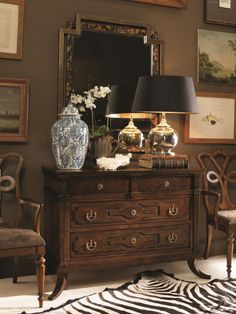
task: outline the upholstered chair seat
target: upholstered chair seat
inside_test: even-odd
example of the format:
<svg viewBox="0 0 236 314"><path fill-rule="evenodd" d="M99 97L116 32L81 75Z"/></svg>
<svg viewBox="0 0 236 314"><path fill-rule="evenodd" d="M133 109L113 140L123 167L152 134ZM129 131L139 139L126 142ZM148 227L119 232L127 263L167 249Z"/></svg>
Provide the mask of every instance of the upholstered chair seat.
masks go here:
<svg viewBox="0 0 236 314"><path fill-rule="evenodd" d="M32 245L36 247L39 246L44 246L45 242L43 238L36 232L32 230L27 229L23 229L11 228L0 227L0 249L22 248L27 247L31 247Z"/></svg>
<svg viewBox="0 0 236 314"><path fill-rule="evenodd" d="M225 224L226 225L236 225L236 209L232 209L230 210L222 210L218 212L218 222L221 222Z"/></svg>

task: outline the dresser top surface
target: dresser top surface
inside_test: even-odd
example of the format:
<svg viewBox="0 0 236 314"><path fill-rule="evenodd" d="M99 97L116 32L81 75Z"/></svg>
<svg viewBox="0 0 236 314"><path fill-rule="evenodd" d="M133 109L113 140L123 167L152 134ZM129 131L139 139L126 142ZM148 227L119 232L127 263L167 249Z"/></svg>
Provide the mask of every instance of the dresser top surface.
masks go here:
<svg viewBox="0 0 236 314"><path fill-rule="evenodd" d="M61 176L108 176L115 175L113 176L126 175L132 176L149 175L181 175L179 176L186 175L200 175L203 171L199 169L190 169L192 168L186 169L151 169L139 167L128 166L120 168L116 170L109 170L93 169L71 170L60 170L53 166L43 166L42 169L43 173L52 175Z"/></svg>

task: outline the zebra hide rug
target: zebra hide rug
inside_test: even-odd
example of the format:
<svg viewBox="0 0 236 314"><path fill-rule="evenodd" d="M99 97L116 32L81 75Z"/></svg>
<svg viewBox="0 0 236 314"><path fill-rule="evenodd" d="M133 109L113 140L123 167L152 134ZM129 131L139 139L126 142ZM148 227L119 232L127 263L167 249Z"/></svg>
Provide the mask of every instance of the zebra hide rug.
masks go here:
<svg viewBox="0 0 236 314"><path fill-rule="evenodd" d="M142 273L135 279L133 283L128 283L116 289L106 289L102 292L89 295L78 299L70 300L58 307L35 313L34 314L44 313L77 314L150 314L154 313L169 314L176 314L212 313L216 314L229 313L236 313L236 279L228 280L218 280L216 279L204 284L198 284L193 282L185 281L176 278L171 274L167 274L162 271L148 271Z"/></svg>

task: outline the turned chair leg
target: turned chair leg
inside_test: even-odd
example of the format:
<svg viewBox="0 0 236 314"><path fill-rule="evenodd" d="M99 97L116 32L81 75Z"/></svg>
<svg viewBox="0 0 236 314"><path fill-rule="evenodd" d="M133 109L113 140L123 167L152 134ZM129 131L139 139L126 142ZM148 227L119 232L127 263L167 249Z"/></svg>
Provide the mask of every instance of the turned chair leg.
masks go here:
<svg viewBox="0 0 236 314"><path fill-rule="evenodd" d="M227 271L228 277L230 280L231 276L232 259L233 257L234 241L234 235L230 233L229 233L227 237L226 247L226 251L227 267Z"/></svg>
<svg viewBox="0 0 236 314"><path fill-rule="evenodd" d="M17 283L18 274L19 264L19 256L15 256L14 258L13 265L13 277L12 279L13 283Z"/></svg>
<svg viewBox="0 0 236 314"><path fill-rule="evenodd" d="M44 294L44 290L45 274L45 258L42 256L36 259L36 269L37 275L38 291L39 308L43 307Z"/></svg>
<svg viewBox="0 0 236 314"><path fill-rule="evenodd" d="M205 259L208 259L210 253L212 241L213 231L213 225L209 224L208 223L207 230L207 242L205 251L204 256Z"/></svg>

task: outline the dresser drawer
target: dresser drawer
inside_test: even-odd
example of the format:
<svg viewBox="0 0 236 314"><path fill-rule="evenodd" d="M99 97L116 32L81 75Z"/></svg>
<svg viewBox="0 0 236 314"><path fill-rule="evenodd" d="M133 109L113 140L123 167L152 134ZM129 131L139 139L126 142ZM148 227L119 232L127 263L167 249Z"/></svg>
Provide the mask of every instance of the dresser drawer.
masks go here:
<svg viewBox="0 0 236 314"><path fill-rule="evenodd" d="M140 178L139 183L139 191L141 192L145 192L166 191L173 191L186 190L190 190L191 188L191 178L189 177L181 177L183 178L176 177L170 176L172 177L165 176L167 177L155 177L151 176L153 177L144 177Z"/></svg>
<svg viewBox="0 0 236 314"><path fill-rule="evenodd" d="M108 193L128 193L130 190L129 178L125 177L121 177L115 178L111 177L94 177L84 178L83 180L79 180L76 178L72 178L68 181L67 190L68 188L68 193L76 195L77 194L95 194L100 195Z"/></svg>
<svg viewBox="0 0 236 314"><path fill-rule="evenodd" d="M188 197L170 198L166 199L155 199L151 200L129 201L104 202L76 203L71 203L71 227L95 225L98 224L107 225L117 223L130 223L150 221L158 222L160 220L166 219L172 221L175 219L188 219L189 217L190 200Z"/></svg>
<svg viewBox="0 0 236 314"><path fill-rule="evenodd" d="M156 227L148 228L140 228L125 230L115 230L87 232L70 232L70 254L71 258L76 258L76 257L92 255L121 254L138 251L153 251L162 249L177 248L190 248L190 225L186 224L185 225L173 226L169 226L165 228Z"/></svg>

